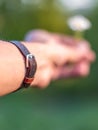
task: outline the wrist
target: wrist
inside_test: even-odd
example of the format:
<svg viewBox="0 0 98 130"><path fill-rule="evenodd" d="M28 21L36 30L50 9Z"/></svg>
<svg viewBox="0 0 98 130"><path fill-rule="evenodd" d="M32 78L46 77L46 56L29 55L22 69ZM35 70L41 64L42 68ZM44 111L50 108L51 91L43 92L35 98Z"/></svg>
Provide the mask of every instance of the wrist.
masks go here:
<svg viewBox="0 0 98 130"><path fill-rule="evenodd" d="M2 41L0 41L0 72L1 70L0 75L0 79L2 80L0 84L0 95L3 95L14 91L18 89L22 83L25 76L25 69L24 58L23 56L19 51L16 46L8 42ZM33 53L32 49L29 48L32 48L31 45L27 45L24 43L30 51L33 55Z"/></svg>
<svg viewBox="0 0 98 130"><path fill-rule="evenodd" d="M15 45L18 50L20 51L21 55L23 55L25 67L25 74L24 79L19 89L17 90L15 91L19 91L18 90L24 88L28 88L31 84L33 82L37 67L37 63L36 62L35 57L29 50L25 45L18 41L8 41L12 44Z"/></svg>
<svg viewBox="0 0 98 130"><path fill-rule="evenodd" d="M3 95L14 91L18 89L20 86L24 78L25 72L25 68L23 56L21 55L19 51L14 45L9 43L10 42L0 41L0 80L1 78L0 87L0 95Z"/></svg>

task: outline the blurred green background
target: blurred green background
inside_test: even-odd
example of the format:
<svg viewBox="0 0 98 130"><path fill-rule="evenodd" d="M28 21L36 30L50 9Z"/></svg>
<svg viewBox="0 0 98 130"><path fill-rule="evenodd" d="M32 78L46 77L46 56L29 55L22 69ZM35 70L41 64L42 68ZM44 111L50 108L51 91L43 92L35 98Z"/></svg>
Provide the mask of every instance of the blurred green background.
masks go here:
<svg viewBox="0 0 98 130"><path fill-rule="evenodd" d="M98 130L98 79L97 75L98 71L98 60L92 66L90 75L86 78L79 79L63 80L52 82L48 88L44 90L31 89L25 90L27 91L22 90L19 92L8 95L0 98L0 130ZM91 30L85 32L85 37L91 44L93 49L94 49L97 55L98 51L98 21L98 1L96 0L38 0L0 0L0 39L5 40L10 40L14 39L19 40L23 40L25 33L32 29L36 29L38 28L42 29L46 29L53 32L58 32L67 34L72 35L73 33L69 29L66 23L68 17L78 14L82 14L91 20L93 26L92 26Z"/></svg>

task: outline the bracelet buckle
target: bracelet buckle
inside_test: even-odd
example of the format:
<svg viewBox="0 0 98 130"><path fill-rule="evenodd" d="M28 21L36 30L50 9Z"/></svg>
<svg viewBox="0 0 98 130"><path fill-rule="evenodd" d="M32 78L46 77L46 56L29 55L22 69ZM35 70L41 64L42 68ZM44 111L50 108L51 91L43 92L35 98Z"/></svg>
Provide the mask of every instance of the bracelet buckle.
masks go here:
<svg viewBox="0 0 98 130"><path fill-rule="evenodd" d="M32 60L34 56L31 54L27 54L26 57L26 66L28 69L29 65L29 61L31 58Z"/></svg>

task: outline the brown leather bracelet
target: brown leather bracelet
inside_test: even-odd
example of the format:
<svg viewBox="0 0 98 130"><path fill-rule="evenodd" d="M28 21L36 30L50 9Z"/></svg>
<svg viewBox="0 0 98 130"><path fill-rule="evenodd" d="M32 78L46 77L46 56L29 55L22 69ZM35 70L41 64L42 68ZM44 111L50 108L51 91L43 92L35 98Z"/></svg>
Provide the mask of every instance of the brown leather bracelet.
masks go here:
<svg viewBox="0 0 98 130"><path fill-rule="evenodd" d="M25 65L26 71L25 76L23 82L23 83L19 89L18 90L22 88L28 88L34 79L34 76L37 68L37 64L35 58L29 51L21 42L17 41L8 41L11 43L15 45L19 50L23 56L25 61Z"/></svg>

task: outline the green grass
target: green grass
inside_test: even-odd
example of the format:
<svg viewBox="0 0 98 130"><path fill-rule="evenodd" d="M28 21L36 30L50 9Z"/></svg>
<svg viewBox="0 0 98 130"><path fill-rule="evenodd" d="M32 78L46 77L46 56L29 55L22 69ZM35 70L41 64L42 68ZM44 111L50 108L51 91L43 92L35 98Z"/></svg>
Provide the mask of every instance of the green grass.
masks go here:
<svg viewBox="0 0 98 130"><path fill-rule="evenodd" d="M39 90L34 91L28 90L28 91L12 94L1 98L0 101L0 130L48 130L98 130L98 100L92 97L82 96L76 96L66 95L61 96L60 93L54 95L51 91L47 90L41 91L37 91Z"/></svg>

